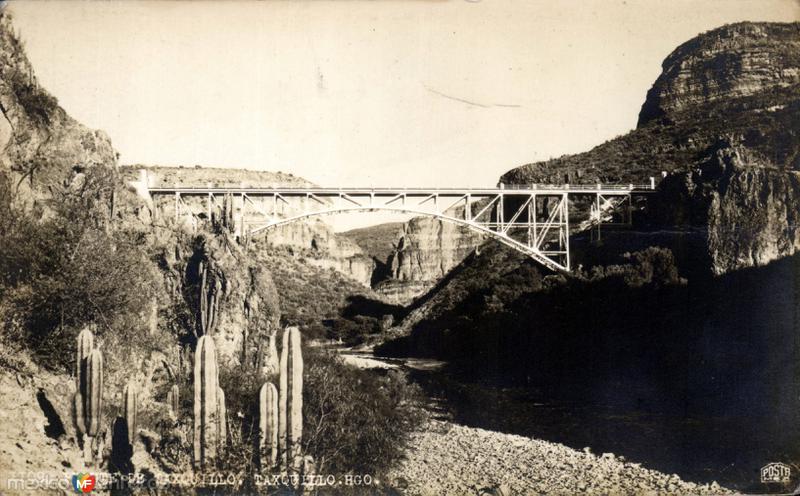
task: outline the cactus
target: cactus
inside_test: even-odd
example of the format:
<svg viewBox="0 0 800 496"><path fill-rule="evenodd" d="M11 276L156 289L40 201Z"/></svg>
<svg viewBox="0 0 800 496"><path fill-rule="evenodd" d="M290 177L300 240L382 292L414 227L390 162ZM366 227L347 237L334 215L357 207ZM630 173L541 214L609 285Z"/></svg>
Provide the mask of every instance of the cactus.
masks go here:
<svg viewBox="0 0 800 496"><path fill-rule="evenodd" d="M227 414L225 402L225 395L223 389L218 386L217 395L217 407L218 429L218 442L221 451L227 446Z"/></svg>
<svg viewBox="0 0 800 496"><path fill-rule="evenodd" d="M133 446L137 430L137 389L134 381L130 379L124 390L124 417L126 422L129 439L131 446Z"/></svg>
<svg viewBox="0 0 800 496"><path fill-rule="evenodd" d="M269 378L270 376L279 372L280 365L276 346L275 335L270 335L267 344L262 343L261 348L259 351L257 369L265 380Z"/></svg>
<svg viewBox="0 0 800 496"><path fill-rule="evenodd" d="M215 460L218 440L218 377L215 346L213 340L210 336L203 336L198 341L195 353L194 376L194 414L193 445L194 463L196 468L204 468Z"/></svg>
<svg viewBox="0 0 800 496"><path fill-rule="evenodd" d="M260 460L262 468L271 468L277 463L278 453L278 392L274 384L266 381L260 389L259 398L259 427L258 450Z"/></svg>
<svg viewBox="0 0 800 496"><path fill-rule="evenodd" d="M298 327L288 327L284 332L280 363L279 394L279 433L278 446L280 457L287 470L291 467L298 471L301 462L300 451L302 432L302 411L303 363L301 347L300 333Z"/></svg>
<svg viewBox="0 0 800 496"><path fill-rule="evenodd" d="M174 384L171 388L167 395L167 402L170 408L170 413L177 418L179 414L179 402L180 396L178 384Z"/></svg>
<svg viewBox="0 0 800 496"><path fill-rule="evenodd" d="M87 436L96 436L100 428L102 405L103 371L103 359L102 354L99 349L94 349L85 360L85 366L81 377L81 381L79 391L75 394L80 396L80 408L77 409L78 419L77 423L80 433Z"/></svg>
<svg viewBox="0 0 800 496"><path fill-rule="evenodd" d="M80 389L81 375L85 365L85 360L94 348L94 336L91 330L91 327L86 327L77 335L77 347L76 368L75 372L76 382L76 387Z"/></svg>
<svg viewBox="0 0 800 496"><path fill-rule="evenodd" d="M220 290L220 283L213 275L209 273L210 261L200 261L198 265L198 274L200 281L198 292L199 303L197 321L197 336L199 337L213 334L217 321L218 303L218 294Z"/></svg>
<svg viewBox="0 0 800 496"><path fill-rule="evenodd" d="M75 422L78 433L83 437L84 449L84 455L87 460L91 460L91 450L92 438L96 436L100 430L102 407L103 373L103 357L99 349L94 349L84 358L79 379L79 385L74 397Z"/></svg>

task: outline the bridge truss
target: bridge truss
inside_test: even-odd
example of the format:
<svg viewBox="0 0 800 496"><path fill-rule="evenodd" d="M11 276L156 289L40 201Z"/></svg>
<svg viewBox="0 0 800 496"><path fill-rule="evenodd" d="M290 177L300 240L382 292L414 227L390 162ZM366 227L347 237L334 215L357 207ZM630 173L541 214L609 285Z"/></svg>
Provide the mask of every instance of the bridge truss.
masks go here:
<svg viewBox="0 0 800 496"><path fill-rule="evenodd" d="M654 191L653 182L648 185L532 185L492 188L356 188L280 187L270 188L248 187L163 187L145 188L147 196L157 204L156 210L162 210L172 203L176 222L190 222L194 227L226 212L231 215L237 236L252 236L294 222L316 216L352 212L384 211L429 216L466 227L494 239L528 256L554 271L570 271L570 234L602 223L609 218L609 212L625 202L631 206L631 196ZM569 205L572 197L588 197L591 205L589 217L571 227Z"/></svg>

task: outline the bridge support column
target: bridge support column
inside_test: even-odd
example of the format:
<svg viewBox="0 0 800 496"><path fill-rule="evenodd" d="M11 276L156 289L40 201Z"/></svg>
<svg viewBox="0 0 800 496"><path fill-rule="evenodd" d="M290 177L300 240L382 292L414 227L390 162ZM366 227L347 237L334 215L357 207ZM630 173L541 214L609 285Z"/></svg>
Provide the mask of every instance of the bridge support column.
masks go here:
<svg viewBox="0 0 800 496"><path fill-rule="evenodd" d="M566 254L566 258L564 266L566 267L567 271L571 270L570 259L570 243L569 220L569 211L568 194L564 193L562 197L563 221L565 249Z"/></svg>

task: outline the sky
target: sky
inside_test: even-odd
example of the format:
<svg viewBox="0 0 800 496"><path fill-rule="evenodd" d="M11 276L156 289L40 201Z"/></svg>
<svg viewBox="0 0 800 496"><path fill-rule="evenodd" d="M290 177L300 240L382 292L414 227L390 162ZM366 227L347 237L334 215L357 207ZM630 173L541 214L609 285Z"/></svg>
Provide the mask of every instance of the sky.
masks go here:
<svg viewBox="0 0 800 496"><path fill-rule="evenodd" d="M147 2L10 1L10 9L40 81L74 118L109 134L123 164L200 165L290 172L324 186L493 186L502 173L518 165L585 150L633 129L647 90L659 74L661 61L679 44L704 31L733 21L800 21L800 3L796 0L662 0L393 1L213 2L209 1ZM375 222L360 218L339 219L338 229Z"/></svg>

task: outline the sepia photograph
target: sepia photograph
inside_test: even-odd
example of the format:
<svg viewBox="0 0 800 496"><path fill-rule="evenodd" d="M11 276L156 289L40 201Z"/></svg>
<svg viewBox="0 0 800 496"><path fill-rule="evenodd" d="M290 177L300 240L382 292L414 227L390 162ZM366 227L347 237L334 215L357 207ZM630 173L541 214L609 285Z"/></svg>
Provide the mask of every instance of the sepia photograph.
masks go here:
<svg viewBox="0 0 800 496"><path fill-rule="evenodd" d="M436 496L800 494L800 1L796 0L74 0L0 0L0 495L339 495Z"/></svg>

